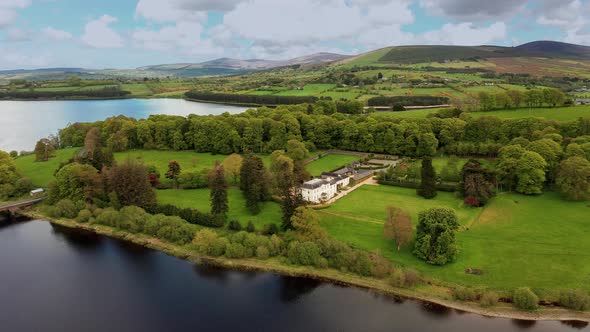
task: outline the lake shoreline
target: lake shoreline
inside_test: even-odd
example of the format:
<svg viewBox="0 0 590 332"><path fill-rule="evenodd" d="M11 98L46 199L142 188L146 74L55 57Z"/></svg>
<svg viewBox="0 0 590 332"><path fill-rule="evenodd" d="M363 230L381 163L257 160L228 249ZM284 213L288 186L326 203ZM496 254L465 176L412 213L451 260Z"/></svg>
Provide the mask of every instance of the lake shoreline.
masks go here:
<svg viewBox="0 0 590 332"><path fill-rule="evenodd" d="M389 285L385 281L346 273L331 269L319 269L308 267L286 265L273 260L237 259L218 258L202 256L191 250L153 238L144 235L134 234L104 226L96 225L80 224L74 221L50 218L40 213L32 211L28 211L21 214L32 219L45 221L73 229L88 231L108 237L130 242L139 245L197 264L204 264L228 269L272 273L294 277L309 278L344 286L364 289L386 295L431 303L453 309L488 317L522 320L545 321L579 321L590 322L590 313L572 311L560 308L542 308L533 312L520 311L508 304L498 303L496 307L490 308L483 308L477 303L470 303L451 301L410 289L395 288Z"/></svg>

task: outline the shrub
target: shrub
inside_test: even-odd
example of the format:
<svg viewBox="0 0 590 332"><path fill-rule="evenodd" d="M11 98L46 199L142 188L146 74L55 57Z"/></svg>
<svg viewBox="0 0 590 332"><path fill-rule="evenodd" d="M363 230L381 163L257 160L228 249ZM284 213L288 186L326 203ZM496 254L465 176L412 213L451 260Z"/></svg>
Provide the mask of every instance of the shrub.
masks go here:
<svg viewBox="0 0 590 332"><path fill-rule="evenodd" d="M82 209L78 214L77 218L76 216L76 221L80 223L87 223L92 217L92 212L87 209Z"/></svg>
<svg viewBox="0 0 590 332"><path fill-rule="evenodd" d="M119 227L132 233L139 233L143 231L144 225L149 216L143 209L135 206L128 206L120 209L120 222Z"/></svg>
<svg viewBox="0 0 590 332"><path fill-rule="evenodd" d="M311 266L318 266L322 265L321 258L321 254L320 249L316 243L308 241L304 242L294 241L289 244L289 248L287 254L288 259L294 264L300 265Z"/></svg>
<svg viewBox="0 0 590 332"><path fill-rule="evenodd" d="M416 270L411 269L407 269L404 271L406 282L406 286L409 287L413 287L418 284L422 281L419 274Z"/></svg>
<svg viewBox="0 0 590 332"><path fill-rule="evenodd" d="M242 229L242 227L239 221L235 220L231 220L229 223L228 227L230 230L237 231L241 231Z"/></svg>
<svg viewBox="0 0 590 332"><path fill-rule="evenodd" d="M276 235L272 235L270 238L271 245L270 248L270 255L273 256L277 256L279 255L283 252L284 248L284 243L282 239Z"/></svg>
<svg viewBox="0 0 590 332"><path fill-rule="evenodd" d="M117 211L112 208L108 208L103 210L102 211L97 217L96 216L95 223L102 225L114 227L118 227L119 221L119 212Z"/></svg>
<svg viewBox="0 0 590 332"><path fill-rule="evenodd" d="M400 269L395 269L388 279L388 282L391 286L399 288L405 287L406 285L405 273Z"/></svg>
<svg viewBox="0 0 590 332"><path fill-rule="evenodd" d="M458 287L454 289L453 290L452 294L454 299L460 301L473 301L477 300L478 295L477 294L473 289L466 287Z"/></svg>
<svg viewBox="0 0 590 332"><path fill-rule="evenodd" d="M247 225L246 230L247 232L254 233L256 230L254 223L251 221L249 221Z"/></svg>
<svg viewBox="0 0 590 332"><path fill-rule="evenodd" d="M529 288L519 288L514 292L513 297L513 302L516 307L520 309L532 311L538 308L538 304L539 300L536 294Z"/></svg>
<svg viewBox="0 0 590 332"><path fill-rule="evenodd" d="M59 217L70 218L74 218L78 215L78 211L76 206L74 202L68 199L61 199L55 206L55 216L59 218Z"/></svg>
<svg viewBox="0 0 590 332"><path fill-rule="evenodd" d="M494 306L498 303L499 299L499 295L497 293L493 292L487 292L482 295L482 296L480 300L480 305L483 307L490 307Z"/></svg>
<svg viewBox="0 0 590 332"><path fill-rule="evenodd" d="M203 229L196 234L192 242L196 247L198 251L202 254L216 257L224 255L229 244L229 240L225 238L219 238L217 234L213 231L209 229Z"/></svg>
<svg viewBox="0 0 590 332"><path fill-rule="evenodd" d="M590 310L590 296L585 292L581 290L565 290L560 293L559 304L563 307L574 310L583 311Z"/></svg>
<svg viewBox="0 0 590 332"><path fill-rule="evenodd" d="M270 255L269 251L266 247L262 246L258 246L256 250L256 257L259 259L264 259L262 260L268 259Z"/></svg>
<svg viewBox="0 0 590 332"><path fill-rule="evenodd" d="M231 243L226 249L225 256L228 258L244 258L247 256L246 249L242 244L238 243Z"/></svg>
<svg viewBox="0 0 590 332"><path fill-rule="evenodd" d="M28 193L33 189L33 185L30 179L26 177L24 177L17 180L14 185L14 189L16 192L16 194L23 195Z"/></svg>

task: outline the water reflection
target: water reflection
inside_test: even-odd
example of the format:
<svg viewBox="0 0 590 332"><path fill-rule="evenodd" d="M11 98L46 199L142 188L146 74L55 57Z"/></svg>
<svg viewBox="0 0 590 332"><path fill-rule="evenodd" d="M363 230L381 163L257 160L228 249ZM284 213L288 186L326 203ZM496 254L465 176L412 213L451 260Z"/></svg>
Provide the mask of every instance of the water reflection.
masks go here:
<svg viewBox="0 0 590 332"><path fill-rule="evenodd" d="M273 274L233 271L206 265L195 265L162 253L124 242L69 229L44 222L16 223L0 230L0 331L58 331L62 332L93 331L138 331L147 332L196 330L201 331L384 331L421 332L425 331L458 332L534 331L543 332L588 330L588 324L579 322L530 322L496 318L492 319L473 314L466 314L437 305L398 298L356 288L340 286L311 279L287 277Z"/></svg>
<svg viewBox="0 0 590 332"><path fill-rule="evenodd" d="M527 320L513 319L511 320L513 324L523 330L529 329L535 326L537 322L533 320Z"/></svg>
<svg viewBox="0 0 590 332"><path fill-rule="evenodd" d="M298 302L302 297L312 292L323 284L323 282L318 280L312 279L297 278L293 277L285 276L279 276L280 298L281 302L286 303Z"/></svg>
<svg viewBox="0 0 590 332"><path fill-rule="evenodd" d="M62 239L69 245L76 248L88 251L92 251L101 246L104 239L103 237L94 233L87 231L76 229L74 229L56 224L50 223L51 229L53 234Z"/></svg>
<svg viewBox="0 0 590 332"><path fill-rule="evenodd" d="M579 330L585 329L589 324L589 322L579 321L561 321L562 324Z"/></svg>
<svg viewBox="0 0 590 332"><path fill-rule="evenodd" d="M436 318L445 318L452 314L452 309L435 303L425 302L421 302L420 308L421 308L423 312L427 313L430 316Z"/></svg>

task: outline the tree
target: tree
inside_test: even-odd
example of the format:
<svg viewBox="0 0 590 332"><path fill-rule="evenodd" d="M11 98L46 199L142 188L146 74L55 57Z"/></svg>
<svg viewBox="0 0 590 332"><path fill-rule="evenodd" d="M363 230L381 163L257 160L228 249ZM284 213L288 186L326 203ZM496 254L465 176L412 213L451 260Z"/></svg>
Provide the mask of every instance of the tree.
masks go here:
<svg viewBox="0 0 590 332"><path fill-rule="evenodd" d="M548 172L547 175L550 180L554 179L555 170L558 165L560 160L563 153L563 150L560 144L550 139L544 138L532 142L526 146L526 150L537 152L547 163Z"/></svg>
<svg viewBox="0 0 590 332"><path fill-rule="evenodd" d="M170 161L168 164L168 170L165 175L166 178L171 179L174 183L175 187L178 188L178 178L181 172L181 168L180 164L176 161Z"/></svg>
<svg viewBox="0 0 590 332"><path fill-rule="evenodd" d="M50 203L54 204L63 199L69 199L75 202L80 201L92 202L94 198L104 199L104 190L103 179L98 172L93 166L86 164L82 164L73 162L63 167L55 174L55 181L50 184L49 189L49 197Z"/></svg>
<svg viewBox="0 0 590 332"><path fill-rule="evenodd" d="M297 209L303 205L303 200L300 191L297 187L297 183L294 171L295 165L292 159L282 153L282 151L275 151L272 155L271 171L272 171L274 185L276 194L281 198L282 220L282 229L287 230L293 228L292 221L292 217Z"/></svg>
<svg viewBox="0 0 590 332"><path fill-rule="evenodd" d="M494 196L494 186L495 180L493 174L482 167L480 162L477 160L471 159L462 167L461 176L460 191L467 204L476 207L482 206L486 204L490 198Z"/></svg>
<svg viewBox="0 0 590 332"><path fill-rule="evenodd" d="M211 213L213 216L225 219L228 211L229 211L228 198L227 190L228 186L225 176L224 167L218 162L216 162L215 166L211 172L209 178L210 195L211 209Z"/></svg>
<svg viewBox="0 0 590 332"><path fill-rule="evenodd" d="M156 196L149 181L147 168L142 164L129 160L119 165L117 165L108 170L106 175L107 181L108 192L114 191L122 206L137 206L143 208L149 208L156 204Z"/></svg>
<svg viewBox="0 0 590 332"><path fill-rule="evenodd" d="M513 301L515 306L520 309L532 311L538 308L538 304L539 300L537 295L529 288L520 288L514 291L513 297Z"/></svg>
<svg viewBox="0 0 590 332"><path fill-rule="evenodd" d="M417 155L421 157L424 156L432 156L436 153L438 146L439 141L438 141L433 133L422 133L419 137L417 151Z"/></svg>
<svg viewBox="0 0 590 332"><path fill-rule="evenodd" d="M565 160L560 163L557 175L556 182L558 188L568 199L575 200L584 200L590 198L590 161L578 156L574 156Z"/></svg>
<svg viewBox="0 0 590 332"><path fill-rule="evenodd" d="M81 163L88 163L100 171L105 166L110 167L113 163L114 157L111 148L103 148L101 137L101 130L97 127L92 127L87 133L84 140L84 156L79 156L75 159Z"/></svg>
<svg viewBox="0 0 590 332"><path fill-rule="evenodd" d="M432 164L432 158L427 157L422 160L421 177L421 182L419 187L417 190L417 194L427 199L431 199L437 196L436 185L436 173L434 168Z"/></svg>
<svg viewBox="0 0 590 332"><path fill-rule="evenodd" d="M398 251L405 246L411 241L413 228L412 230L411 218L408 214L400 209L396 208L389 206L391 207L387 207L387 219L384 225L384 234L386 238L394 241L397 245L397 249Z"/></svg>
<svg viewBox="0 0 590 332"><path fill-rule="evenodd" d="M235 185L239 183L240 174L240 170L242 165L243 159L239 154L234 153L225 159L223 163L223 166L226 173L230 178L232 183Z"/></svg>
<svg viewBox="0 0 590 332"><path fill-rule="evenodd" d="M293 139L292 139L287 142L287 154L292 160L297 161L305 159L309 154L309 152L304 143L300 141Z"/></svg>
<svg viewBox="0 0 590 332"><path fill-rule="evenodd" d="M84 149L86 153L88 160L92 161L95 157L95 154L102 148L101 137L101 130L97 127L92 127L87 133L85 137L84 144Z"/></svg>
<svg viewBox="0 0 590 332"><path fill-rule="evenodd" d="M438 265L443 265L454 260L458 251L455 241L455 234L459 226L457 215L452 209L444 208L433 208L420 212L415 245L413 251L415 255L431 264Z"/></svg>
<svg viewBox="0 0 590 332"><path fill-rule="evenodd" d="M43 138L36 143L34 153L35 151L36 161L48 161L50 157L54 156L54 153L55 149L48 139L44 138Z"/></svg>
<svg viewBox="0 0 590 332"><path fill-rule="evenodd" d="M518 179L518 182L515 190L520 193L530 195L537 194L541 194L546 178L545 171L547 164L543 158L538 153L530 151L525 151L517 163L515 172Z"/></svg>
<svg viewBox="0 0 590 332"><path fill-rule="evenodd" d="M269 192L269 182L266 168L265 168L261 158L253 155L249 155L244 158L240 171L240 187L246 199L246 205L252 214L258 214L260 211L260 203L268 199L270 195Z"/></svg>

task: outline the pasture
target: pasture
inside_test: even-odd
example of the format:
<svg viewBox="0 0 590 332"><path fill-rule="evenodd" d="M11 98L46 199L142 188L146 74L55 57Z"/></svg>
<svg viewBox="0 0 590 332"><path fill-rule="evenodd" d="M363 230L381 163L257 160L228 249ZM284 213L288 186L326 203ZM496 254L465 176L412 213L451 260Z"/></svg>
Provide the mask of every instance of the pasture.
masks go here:
<svg viewBox="0 0 590 332"><path fill-rule="evenodd" d="M272 202L265 202L262 206L261 213L257 215L252 215L246 207L245 199L242 193L238 188L233 187L228 190L229 211L228 216L228 220L238 220L245 227L251 220L258 230L262 230L266 224L273 223L280 225L281 219L281 212L279 204ZM210 208L210 202L209 197L210 193L210 189L197 189L193 190L156 190L158 203L163 204L171 204L183 208L195 208L202 212L209 212Z"/></svg>
<svg viewBox="0 0 590 332"><path fill-rule="evenodd" d="M511 119L535 117L538 118L544 118L548 120L563 121L572 121L582 117L590 117L590 106L577 106L575 107L542 108L523 108L511 110L506 110L483 112L474 112L470 113L471 116L477 118L487 116L492 116L504 119Z"/></svg>
<svg viewBox="0 0 590 332"><path fill-rule="evenodd" d="M567 202L554 193L547 193L541 196L526 196L514 194L502 194L491 200L488 206L476 209L463 206L462 201L450 193L439 193L434 200L425 200L415 194L415 190L402 188L381 186L377 187L363 186L326 209L320 210L321 224L329 233L339 239L366 250L377 251L392 261L400 265L417 269L429 277L445 282L496 289L502 291L524 286L532 287L541 291L556 287L590 289L590 257L587 253L590 249L590 224L588 218L590 207L587 202ZM457 236L460 251L456 261L441 267L427 264L413 256L411 245L398 252L394 243L383 236L383 225L386 215L385 208L390 205L404 209L411 215L414 226L416 225L418 212L431 207L447 207L455 210L462 226ZM465 273L466 268L475 268L483 270L484 274L478 276Z"/></svg>

